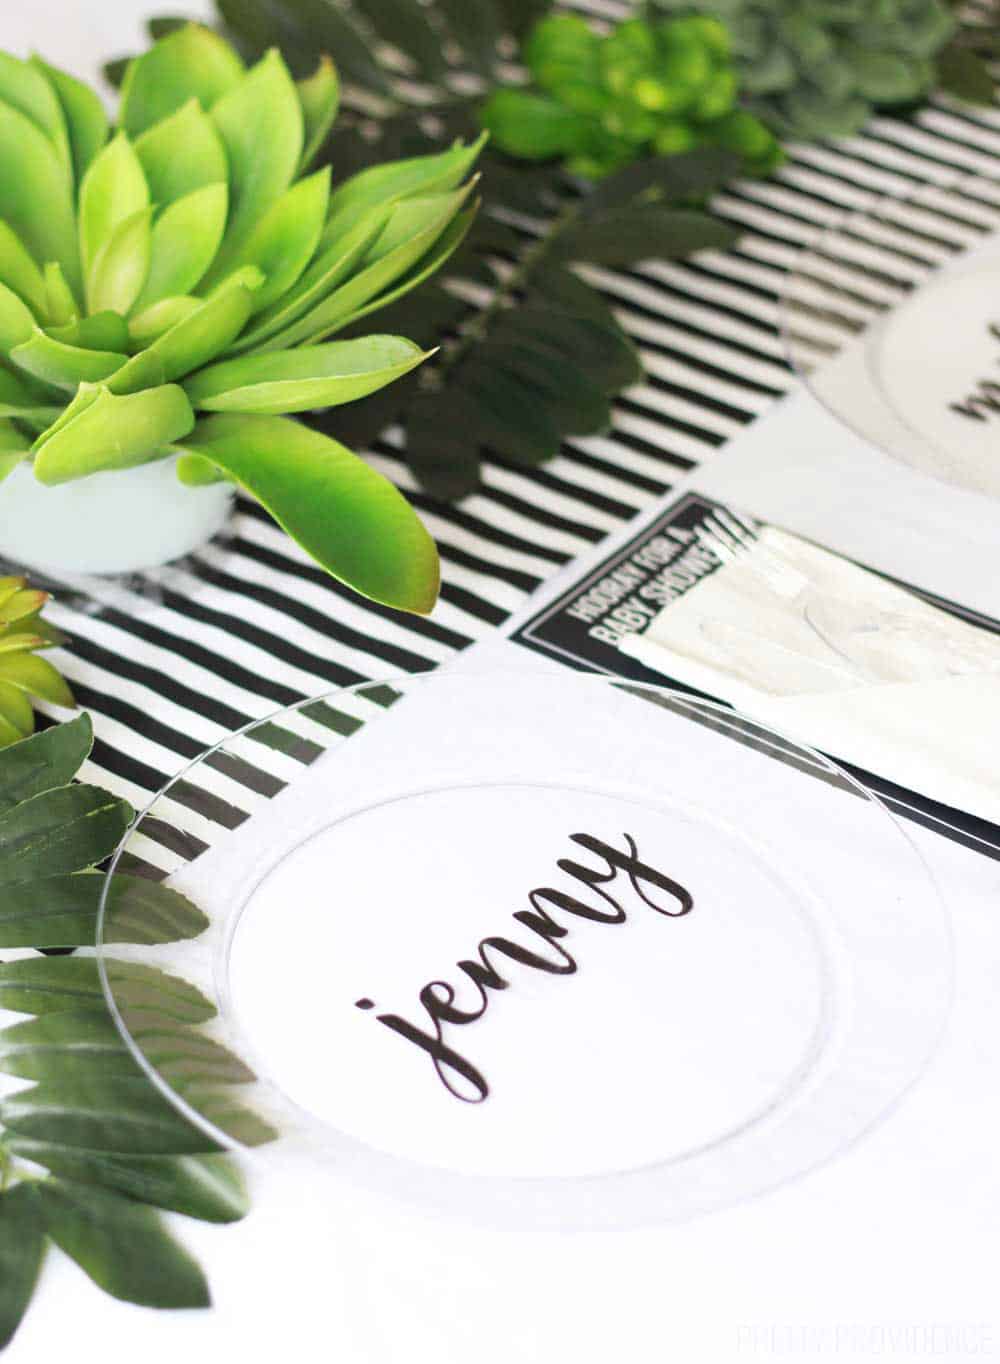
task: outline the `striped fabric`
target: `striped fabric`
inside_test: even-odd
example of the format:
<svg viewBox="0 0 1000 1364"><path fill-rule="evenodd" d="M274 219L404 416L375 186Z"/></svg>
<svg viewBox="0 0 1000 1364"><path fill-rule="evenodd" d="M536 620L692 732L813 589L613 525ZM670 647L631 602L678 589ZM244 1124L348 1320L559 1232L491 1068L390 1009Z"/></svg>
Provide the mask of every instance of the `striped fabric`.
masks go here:
<svg viewBox="0 0 1000 1364"><path fill-rule="evenodd" d="M96 724L97 744L86 775L142 806L163 783L229 732L290 703L349 683L432 668L495 629L545 578L664 494L681 474L707 460L740 427L761 415L792 382L778 326L783 276L816 231L875 194L906 191L973 171L997 173L1000 159L1000 111L972 109L941 99L910 121L877 116L863 134L841 143L792 147L789 162L772 181L739 183L717 197L716 211L744 229L736 249L627 271L588 270L643 353L647 378L615 403L613 430L603 436L567 441L557 459L535 472L497 461L485 466L483 487L453 507L432 501L416 488L390 431L371 453L372 462L409 493L439 543L443 564L442 598L431 619L406 618L362 601L327 578L255 505L241 503L230 543L208 547L172 576L161 605L122 595L114 607L93 615L55 606L51 617L72 639L59 662ZM293 758L257 743L245 762L223 762L181 790L176 821L193 835L235 823L276 789ZM613 18L629 7L591 0L577 9ZM301 716L295 724L306 739L312 720Z"/></svg>

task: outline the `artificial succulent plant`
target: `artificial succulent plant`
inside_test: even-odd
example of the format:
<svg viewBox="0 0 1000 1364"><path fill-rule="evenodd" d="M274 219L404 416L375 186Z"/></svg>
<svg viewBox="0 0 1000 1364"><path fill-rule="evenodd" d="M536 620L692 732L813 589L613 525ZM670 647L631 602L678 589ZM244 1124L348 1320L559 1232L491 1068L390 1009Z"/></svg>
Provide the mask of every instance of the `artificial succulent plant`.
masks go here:
<svg viewBox="0 0 1000 1364"><path fill-rule="evenodd" d="M75 704L72 693L57 669L38 653L61 643L61 636L41 615L49 599L48 594L30 587L22 576L0 576L0 750L32 734L34 730L32 699L45 700L57 706L69 708Z"/></svg>
<svg viewBox="0 0 1000 1364"><path fill-rule="evenodd" d="M597 179L647 154L667 156L706 146L720 146L742 154L745 171L766 175L782 158L775 136L752 115L736 106L739 84L729 31L719 19L709 14L692 14L650 22L635 17L601 35L581 16L562 14L541 18L526 41L522 54L537 90L510 88L497 90L486 103L482 117L497 146L513 155L537 160L564 155L570 172Z"/></svg>
<svg viewBox="0 0 1000 1364"><path fill-rule="evenodd" d="M442 153L376 165L332 187L330 168L307 170L337 114L339 78L329 59L296 84L276 49L248 68L230 44L207 28L190 23L169 33L127 67L116 130L93 90L39 59L0 58L0 481L25 459L41 483L50 485L177 455L178 476L190 485L226 478L252 493L326 570L375 599L407 610L428 611L436 598L439 565L432 539L400 493L347 448L285 415L346 403L376 391L420 364L426 353L404 337L372 334L331 342L335 333L418 286L456 249L475 214L470 174L479 146L457 144Z"/></svg>
<svg viewBox="0 0 1000 1364"><path fill-rule="evenodd" d="M911 103L927 96L938 82L935 58L956 30L954 9L943 0L651 0L651 8L658 13L708 12L723 19L733 36L733 49L747 106L781 135L805 140L851 135L859 130L877 106Z"/></svg>

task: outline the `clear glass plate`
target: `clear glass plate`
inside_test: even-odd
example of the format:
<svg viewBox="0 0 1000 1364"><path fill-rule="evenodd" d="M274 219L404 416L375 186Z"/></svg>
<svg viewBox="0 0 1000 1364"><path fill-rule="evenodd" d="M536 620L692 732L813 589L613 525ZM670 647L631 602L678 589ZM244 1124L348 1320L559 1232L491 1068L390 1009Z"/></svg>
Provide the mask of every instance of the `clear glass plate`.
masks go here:
<svg viewBox="0 0 1000 1364"><path fill-rule="evenodd" d="M727 709L663 689L560 671L483 674L458 669L334 692L247 727L204 755L158 795L128 834L109 875L109 895L124 872L168 880L207 916L204 932L176 945L116 944L113 915L102 910L99 953L109 1001L130 1048L167 1098L218 1143L269 1158L268 1133L361 1184L460 1215L520 1226L625 1226L691 1216L774 1187L835 1155L888 1112L926 1066L950 1006L951 958L948 924L929 873L904 831L871 794L824 758ZM212 1017L164 1033L162 1014ZM135 963L169 973L167 984L136 975Z"/></svg>
<svg viewBox="0 0 1000 1364"><path fill-rule="evenodd" d="M812 393L835 417L891 457L934 478L995 498L1000 492L1000 180L979 174L946 184L926 184L906 195L877 197L839 217L804 248L785 280L780 313L787 358Z"/></svg>

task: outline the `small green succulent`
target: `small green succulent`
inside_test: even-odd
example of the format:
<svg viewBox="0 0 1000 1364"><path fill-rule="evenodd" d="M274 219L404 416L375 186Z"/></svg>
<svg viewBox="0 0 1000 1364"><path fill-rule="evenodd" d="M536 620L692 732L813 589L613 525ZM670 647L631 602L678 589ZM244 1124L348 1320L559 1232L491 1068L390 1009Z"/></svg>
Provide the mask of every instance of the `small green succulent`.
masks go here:
<svg viewBox="0 0 1000 1364"><path fill-rule="evenodd" d="M41 613L49 599L47 593L30 588L23 576L0 577L0 750L32 734L34 730L33 698L45 700L57 706L71 708L75 703L70 689L55 667L37 654L62 642L59 633L42 618Z"/></svg>
<svg viewBox="0 0 1000 1364"><path fill-rule="evenodd" d="M860 129L877 106L909 103L927 96L938 81L934 59L956 30L956 16L945 0L652 0L652 9L673 14L695 11L720 16L732 32L734 53L748 107L780 135L806 140L851 135Z"/></svg>
<svg viewBox="0 0 1000 1364"><path fill-rule="evenodd" d="M117 131L113 132L95 92L35 57L25 62L0 53L0 481L24 458L48 486L177 454L181 481L196 484L226 478L246 488L331 573L378 601L422 613L432 608L440 579L437 552L427 531L398 491L348 449L286 416L363 398L411 370L427 356L402 336L374 335L336 342L327 338L419 285L458 246L475 212L469 175L480 147L457 144L443 153L375 166L331 188L329 167L306 173L338 110L338 77L326 58L312 76L296 84L276 49L248 69L231 46L211 30L193 23L175 30L130 64L123 84Z"/></svg>
<svg viewBox="0 0 1000 1364"><path fill-rule="evenodd" d="M565 155L570 172L597 179L648 153L664 156L717 145L741 153L749 171L765 175L780 161L781 151L773 135L753 116L736 106L739 85L726 26L712 15L695 14L649 23L641 19L627 20L603 37L578 15L547 16L535 26L524 47L524 59L538 90L508 88L493 93L481 115L497 146L514 155L536 160Z"/></svg>

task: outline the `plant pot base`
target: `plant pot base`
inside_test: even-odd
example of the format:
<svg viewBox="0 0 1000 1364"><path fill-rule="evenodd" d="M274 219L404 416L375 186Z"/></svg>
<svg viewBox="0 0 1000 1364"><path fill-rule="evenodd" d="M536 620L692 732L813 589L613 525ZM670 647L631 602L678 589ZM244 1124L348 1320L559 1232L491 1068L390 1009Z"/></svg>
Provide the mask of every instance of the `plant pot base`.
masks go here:
<svg viewBox="0 0 1000 1364"><path fill-rule="evenodd" d="M233 489L225 483L191 490L176 481L175 457L130 470L100 474L49 489L38 483L28 465L16 469L0 487L0 572L24 574L35 585L76 608L92 611L127 600L130 611L135 609L136 598L160 602L171 578L181 572L192 553L212 541L228 538L233 505Z"/></svg>

